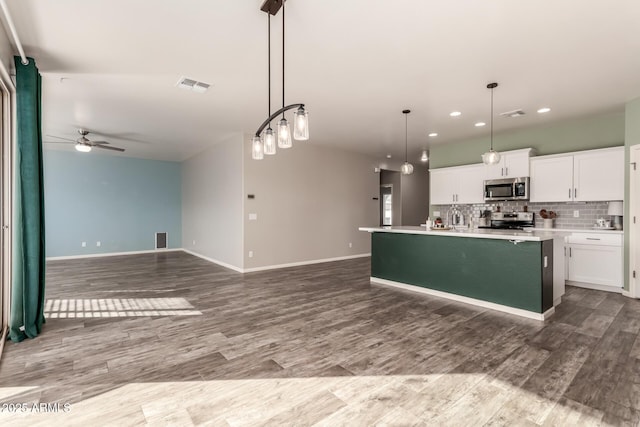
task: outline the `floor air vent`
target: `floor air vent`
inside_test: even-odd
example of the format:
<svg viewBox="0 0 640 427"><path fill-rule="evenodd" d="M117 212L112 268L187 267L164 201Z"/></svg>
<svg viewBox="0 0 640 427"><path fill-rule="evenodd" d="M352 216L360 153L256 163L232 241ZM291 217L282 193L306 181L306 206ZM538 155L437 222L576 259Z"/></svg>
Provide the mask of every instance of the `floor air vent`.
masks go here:
<svg viewBox="0 0 640 427"><path fill-rule="evenodd" d="M155 235L155 248L158 249L167 249L168 237L166 232L157 232Z"/></svg>

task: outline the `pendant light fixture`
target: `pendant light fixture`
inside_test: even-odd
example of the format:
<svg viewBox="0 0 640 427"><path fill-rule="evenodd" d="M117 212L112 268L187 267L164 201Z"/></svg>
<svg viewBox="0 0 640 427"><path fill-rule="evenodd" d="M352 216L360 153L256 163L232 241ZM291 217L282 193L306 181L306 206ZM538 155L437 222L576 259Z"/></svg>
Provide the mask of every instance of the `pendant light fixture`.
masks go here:
<svg viewBox="0 0 640 427"><path fill-rule="evenodd" d="M423 162L427 162L428 160L428 155L427 150L423 150L422 153L420 160Z"/></svg>
<svg viewBox="0 0 640 427"><path fill-rule="evenodd" d="M490 165L497 164L500 160L501 157L499 153L493 149L493 91L498 85L498 83L491 83L487 85L487 88L491 90L491 106L490 129L490 150L482 155L482 160L485 165Z"/></svg>
<svg viewBox="0 0 640 427"><path fill-rule="evenodd" d="M413 165L408 162L408 130L407 119L408 115L411 111L407 109L402 111L405 116L405 163L401 167L401 173L404 175L409 175L413 173Z"/></svg>
<svg viewBox="0 0 640 427"><path fill-rule="evenodd" d="M269 92L268 97L268 117L257 130L252 140L252 157L258 160L263 158L263 154L272 155L276 153L276 145L281 148L290 148L292 145L292 138L290 126L285 116L286 111L296 108L294 115L293 136L295 140L309 140L308 117L308 112L304 109L305 105L301 103L292 104L285 107L285 0L265 0L260 9L268 14L268 81L268 88ZM283 24L282 47L282 108L271 115L271 56L270 49L271 45L270 36L271 31L270 26L270 19L271 15L275 15L282 7ZM283 114L277 125L277 135L271 127L271 123L279 114Z"/></svg>

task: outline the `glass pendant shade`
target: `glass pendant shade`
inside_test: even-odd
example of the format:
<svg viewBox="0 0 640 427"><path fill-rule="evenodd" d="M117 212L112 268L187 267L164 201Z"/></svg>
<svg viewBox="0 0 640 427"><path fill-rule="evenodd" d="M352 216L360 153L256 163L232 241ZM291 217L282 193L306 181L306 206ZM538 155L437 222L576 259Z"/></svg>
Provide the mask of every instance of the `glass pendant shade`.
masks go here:
<svg viewBox="0 0 640 427"><path fill-rule="evenodd" d="M498 152L492 149L490 149L490 150L482 155L482 159L484 164L487 165L493 165L499 163L501 156Z"/></svg>
<svg viewBox="0 0 640 427"><path fill-rule="evenodd" d="M283 148L283 149L292 147L292 143L289 125L287 120L283 118L279 121L278 126L278 147Z"/></svg>
<svg viewBox="0 0 640 427"><path fill-rule="evenodd" d="M263 136L263 148L264 154L268 155L272 155L276 154L276 140L275 135L273 130L269 127L264 131Z"/></svg>
<svg viewBox="0 0 640 427"><path fill-rule="evenodd" d="M298 109L294 114L294 139L303 141L309 139L308 116L308 112L302 108L298 108Z"/></svg>
<svg viewBox="0 0 640 427"><path fill-rule="evenodd" d="M428 160L428 155L426 150L423 150L420 160L423 162L427 162Z"/></svg>
<svg viewBox="0 0 640 427"><path fill-rule="evenodd" d="M254 136L252 140L252 159L258 160L263 159L264 155L263 144L261 138L258 136Z"/></svg>
<svg viewBox="0 0 640 427"><path fill-rule="evenodd" d="M80 152L90 152L92 148L90 145L78 143L75 145L75 149Z"/></svg>
<svg viewBox="0 0 640 427"><path fill-rule="evenodd" d="M407 162L405 162L401 167L401 173L404 175L409 175L413 173L413 165Z"/></svg>

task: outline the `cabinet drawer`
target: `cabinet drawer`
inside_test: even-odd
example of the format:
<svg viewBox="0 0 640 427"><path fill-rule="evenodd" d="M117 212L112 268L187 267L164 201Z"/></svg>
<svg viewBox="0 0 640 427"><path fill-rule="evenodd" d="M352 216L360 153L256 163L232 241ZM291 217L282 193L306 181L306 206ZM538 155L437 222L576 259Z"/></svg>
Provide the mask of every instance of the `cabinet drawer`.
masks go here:
<svg viewBox="0 0 640 427"><path fill-rule="evenodd" d="M585 244L605 246L622 246L622 234L590 233L574 233L571 235L566 237L566 242L570 244Z"/></svg>

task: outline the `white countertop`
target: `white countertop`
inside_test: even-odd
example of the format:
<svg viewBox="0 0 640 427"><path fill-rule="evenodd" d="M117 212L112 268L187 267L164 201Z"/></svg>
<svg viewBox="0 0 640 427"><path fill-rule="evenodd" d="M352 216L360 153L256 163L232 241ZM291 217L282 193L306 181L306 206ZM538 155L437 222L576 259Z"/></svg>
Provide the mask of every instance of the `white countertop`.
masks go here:
<svg viewBox="0 0 640 427"><path fill-rule="evenodd" d="M547 229L534 229L530 231L483 229L468 229L441 231L427 230L426 227L414 226L385 226L383 227L360 227L359 230L372 233L379 232L413 234L436 235L454 237L482 238L508 240L531 241L543 241L567 235L570 232L557 232L565 230Z"/></svg>
<svg viewBox="0 0 640 427"><path fill-rule="evenodd" d="M551 229L547 228L533 228L533 230L538 231L549 231L553 232L574 233L594 233L617 234L624 234L624 230L613 230L593 228L574 229L552 228Z"/></svg>

